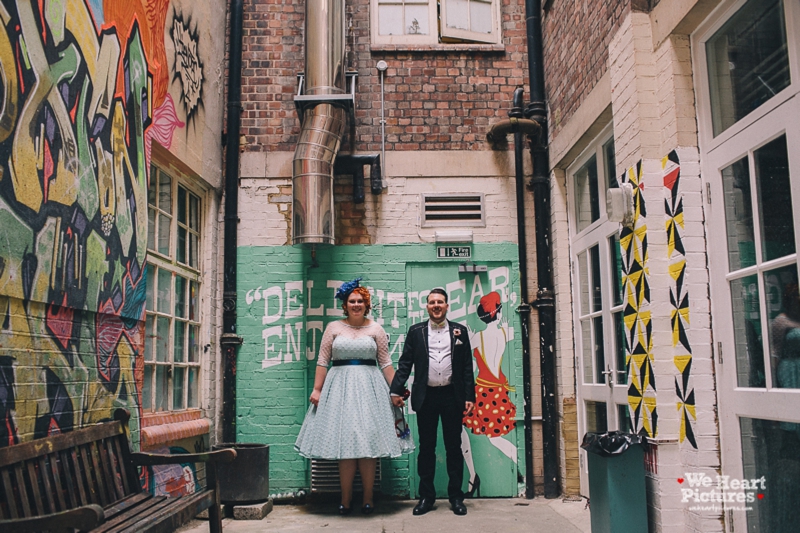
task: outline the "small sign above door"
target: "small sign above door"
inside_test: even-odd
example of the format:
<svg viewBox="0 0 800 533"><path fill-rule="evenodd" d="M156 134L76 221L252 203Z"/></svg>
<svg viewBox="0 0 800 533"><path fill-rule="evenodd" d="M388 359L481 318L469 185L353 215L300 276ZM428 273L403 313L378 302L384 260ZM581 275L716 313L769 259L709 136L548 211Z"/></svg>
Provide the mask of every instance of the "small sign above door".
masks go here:
<svg viewBox="0 0 800 533"><path fill-rule="evenodd" d="M437 258L443 259L446 258L471 259L471 248L468 246L437 246Z"/></svg>

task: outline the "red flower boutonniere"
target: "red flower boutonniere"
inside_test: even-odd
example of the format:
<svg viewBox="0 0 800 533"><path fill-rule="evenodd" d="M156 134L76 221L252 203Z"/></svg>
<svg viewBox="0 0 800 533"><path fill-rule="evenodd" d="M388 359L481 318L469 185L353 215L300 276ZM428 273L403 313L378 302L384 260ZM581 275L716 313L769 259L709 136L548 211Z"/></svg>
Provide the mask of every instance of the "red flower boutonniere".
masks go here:
<svg viewBox="0 0 800 533"><path fill-rule="evenodd" d="M457 337L461 335L461 330L459 329L455 329L453 333L454 336Z"/></svg>

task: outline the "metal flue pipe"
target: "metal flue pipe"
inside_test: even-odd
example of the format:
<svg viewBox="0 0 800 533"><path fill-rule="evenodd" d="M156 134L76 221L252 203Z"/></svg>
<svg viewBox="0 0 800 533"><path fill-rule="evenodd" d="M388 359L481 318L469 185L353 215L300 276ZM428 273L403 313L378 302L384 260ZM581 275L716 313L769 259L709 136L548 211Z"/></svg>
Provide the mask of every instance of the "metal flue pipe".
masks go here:
<svg viewBox="0 0 800 533"><path fill-rule="evenodd" d="M334 244L333 166L345 128L345 110L330 103L323 102L305 110L300 134L293 161L293 213L292 236L293 244ZM344 94L346 85L345 68L345 0L307 0L305 12L305 50L304 95L322 95Z"/></svg>

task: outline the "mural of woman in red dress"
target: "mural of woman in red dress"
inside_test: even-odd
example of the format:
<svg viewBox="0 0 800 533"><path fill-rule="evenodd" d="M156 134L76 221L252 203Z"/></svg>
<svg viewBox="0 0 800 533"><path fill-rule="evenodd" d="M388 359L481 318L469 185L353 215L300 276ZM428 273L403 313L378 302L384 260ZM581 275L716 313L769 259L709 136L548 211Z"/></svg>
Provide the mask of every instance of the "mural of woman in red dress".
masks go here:
<svg viewBox="0 0 800 533"><path fill-rule="evenodd" d="M469 483L467 497L480 496L480 479L475 469L468 432L488 437L489 442L515 463L517 463L517 446L512 442L501 437L515 429L516 408L508 394L514 391L501 369L502 360L509 337L508 323L502 320L502 305L500 293L493 291L481 298L477 310L478 318L488 325L484 330L475 332L470 330L470 340L477 369L475 407L470 415L465 416L463 420L464 426L462 433L462 450L469 473Z"/></svg>

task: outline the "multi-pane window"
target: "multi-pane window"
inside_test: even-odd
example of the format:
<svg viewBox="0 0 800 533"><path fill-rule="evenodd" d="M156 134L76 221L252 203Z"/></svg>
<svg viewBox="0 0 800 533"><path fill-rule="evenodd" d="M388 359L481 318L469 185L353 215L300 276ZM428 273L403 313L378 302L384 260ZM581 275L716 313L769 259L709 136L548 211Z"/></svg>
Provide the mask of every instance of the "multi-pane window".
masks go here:
<svg viewBox="0 0 800 533"><path fill-rule="evenodd" d="M712 317L721 450L721 473L732 478L762 477L767 480L793 479L790 473L800 471L800 302L798 253L800 220L799 198L800 92L796 67L800 64L800 4L795 0L727 0L691 37L698 84L697 103L702 172L707 188L706 205ZM756 499L745 507L733 507L725 514L726 530L747 531L793 531L800 497L788 487L772 485L772 493L787 497Z"/></svg>
<svg viewBox="0 0 800 533"><path fill-rule="evenodd" d="M710 87L713 135L717 135L735 123L788 86L790 82L789 57L788 53L786 27L782 0L750 0L713 35L705 44Z"/></svg>
<svg viewBox="0 0 800 533"><path fill-rule="evenodd" d="M201 366L199 345L200 327L199 299L200 279L199 249L201 242L201 199L177 179L152 165L148 193L148 241L145 366L142 406L144 411L166 411L200 407L199 386Z"/></svg>
<svg viewBox="0 0 800 533"><path fill-rule="evenodd" d="M795 341L792 331L800 327L800 301L798 297L798 276L796 258L794 221L786 135L781 136L722 169L728 249L728 266L733 312L738 386L743 387L766 387L764 340L768 337L772 380L772 388L800 388L800 381L792 377L792 372L781 372L788 366L781 361L796 358L800 347L800 334Z"/></svg>
<svg viewBox="0 0 800 533"><path fill-rule="evenodd" d="M609 132L590 148L574 165L575 170L570 170L572 207L574 224L572 240L573 260L576 272L576 335L581 356L581 376L583 385L626 385L627 379L625 329L623 319L622 261L618 222L609 222L605 210L606 190L619 187L615 167L615 151L613 138ZM626 407L615 398L608 398L607 403L597 402L594 408L600 409L601 403L610 410L602 416L618 416L610 407L616 404ZM590 417L587 410L587 424Z"/></svg>
<svg viewBox="0 0 800 533"><path fill-rule="evenodd" d="M401 0L372 0L373 44L423 44L469 42L495 44L500 42L499 0Z"/></svg>

